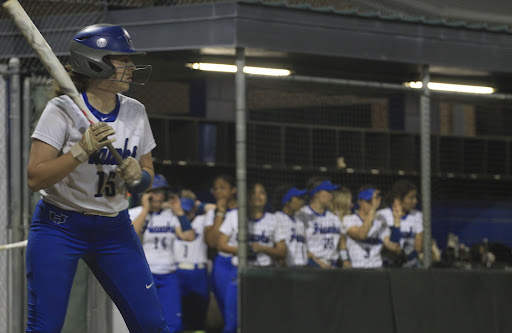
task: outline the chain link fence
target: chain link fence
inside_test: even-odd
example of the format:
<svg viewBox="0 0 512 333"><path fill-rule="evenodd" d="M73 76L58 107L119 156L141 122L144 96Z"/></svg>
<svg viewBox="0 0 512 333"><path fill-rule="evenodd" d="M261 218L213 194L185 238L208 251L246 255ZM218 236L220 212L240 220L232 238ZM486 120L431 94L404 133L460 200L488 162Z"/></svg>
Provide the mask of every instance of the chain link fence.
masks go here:
<svg viewBox="0 0 512 333"><path fill-rule="evenodd" d="M317 176L328 179L347 188L354 198L362 185L371 184L386 194L398 179L407 179L420 188L421 162L419 93L400 89L382 89L369 85L357 86L256 78L248 78L247 95L248 120L247 127L247 149L248 183L261 182L267 190L269 211L275 210L276 190L281 184L292 184L304 189L310 178ZM508 101L467 95L433 94L431 100L432 232L438 248L433 262L441 267L475 267L489 262L481 255L493 245L495 260L505 267L511 258L507 218L512 211L512 199L508 193L512 177L512 154L510 120L512 113ZM147 87L133 89L128 93L146 105L158 147L153 151L156 171L165 174L174 187L192 189L202 201L214 202L210 191L211 181L217 174L235 172L235 126L234 121L235 95L233 78L224 74L204 74L193 78L160 80ZM28 0L21 3L49 41L63 63L68 63L66 48L73 33L84 26L105 21L109 10L159 6L188 5L218 1L198 0L173 0L53 1L45 2ZM293 6L309 5L314 9L329 7L338 10L356 10L360 13L397 14L492 24L508 23L500 15L512 14L511 4L502 0L483 11L478 1L432 1L427 5L418 5L415 1L327 0L290 0L283 3ZM16 30L4 11L0 9L1 35L10 37L6 50L12 50L0 58L0 159L0 183L8 184L10 178L8 166L8 86L7 64L10 58L19 57L22 77L31 79L31 98L33 107L29 122L34 125L49 96L46 72L23 39L15 38ZM10 320L8 270L0 270L0 332L7 332ZM0 245L8 242L8 225L10 218L8 191L1 191L0 200ZM197 107L191 96L199 91L203 92L206 113L199 117L190 111ZM8 252L0 250L0 267L10 267ZM31 197L30 210L38 198ZM273 0L263 0L264 3L279 3ZM197 85L197 78L206 83Z"/></svg>

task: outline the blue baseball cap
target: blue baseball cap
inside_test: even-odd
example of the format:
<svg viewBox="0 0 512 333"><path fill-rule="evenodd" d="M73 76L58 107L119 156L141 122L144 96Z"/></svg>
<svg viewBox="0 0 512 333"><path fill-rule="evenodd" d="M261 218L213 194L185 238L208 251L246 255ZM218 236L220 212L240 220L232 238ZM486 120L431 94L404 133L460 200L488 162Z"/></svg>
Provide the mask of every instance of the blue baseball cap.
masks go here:
<svg viewBox="0 0 512 333"><path fill-rule="evenodd" d="M307 190L302 190L295 187L291 187L282 198L282 200L281 202L283 206L288 202L294 197L299 197L304 196L307 192Z"/></svg>
<svg viewBox="0 0 512 333"><path fill-rule="evenodd" d="M181 197L180 200L182 209L186 212L188 212L192 211L195 207L195 200L194 200L190 198L185 198Z"/></svg>
<svg viewBox="0 0 512 333"><path fill-rule="evenodd" d="M332 191L340 188L338 187L340 186L333 184L332 183L332 182L328 180L329 181L325 181L313 188L309 193L310 196L312 196L318 192L323 190L328 191Z"/></svg>
<svg viewBox="0 0 512 333"><path fill-rule="evenodd" d="M360 200L371 201L376 190L375 188L369 188L359 192L358 196L358 200Z"/></svg>

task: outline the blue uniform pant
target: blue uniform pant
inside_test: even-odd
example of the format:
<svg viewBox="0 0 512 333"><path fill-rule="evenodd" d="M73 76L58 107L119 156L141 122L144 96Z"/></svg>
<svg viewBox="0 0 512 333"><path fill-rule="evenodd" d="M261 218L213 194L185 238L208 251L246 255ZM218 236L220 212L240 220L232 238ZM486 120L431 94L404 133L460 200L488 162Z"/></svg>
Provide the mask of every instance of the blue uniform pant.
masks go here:
<svg viewBox="0 0 512 333"><path fill-rule="evenodd" d="M177 273L180 286L183 314L183 321L185 329L190 330L204 330L209 298L208 273L206 268L202 269L194 269L192 270L178 269Z"/></svg>
<svg viewBox="0 0 512 333"><path fill-rule="evenodd" d="M225 321L225 301L227 288L229 284L230 280L230 276L233 266L231 263L231 257L225 257L218 254L214 259L213 263L212 274L212 288L220 310L222 315Z"/></svg>
<svg viewBox="0 0 512 333"><path fill-rule="evenodd" d="M40 201L36 207L33 217L28 240L26 263L28 290L28 317L27 332L49 333L60 332L64 322L70 292L79 259L83 258L105 290L117 306L131 332L150 333L169 332L164 319L156 289L140 242L126 210L114 218L89 215L63 210Z"/></svg>
<svg viewBox="0 0 512 333"><path fill-rule="evenodd" d="M223 333L236 333L237 331L238 300L238 296L237 292L238 290L237 273L237 267L233 265L229 273L229 282L226 289L225 308L224 310L225 316L224 328Z"/></svg>
<svg viewBox="0 0 512 333"><path fill-rule="evenodd" d="M175 272L168 274L153 274L153 276L160 301L162 305L162 308L167 325L171 333L179 332L183 330L182 319L182 313L181 296L177 274Z"/></svg>

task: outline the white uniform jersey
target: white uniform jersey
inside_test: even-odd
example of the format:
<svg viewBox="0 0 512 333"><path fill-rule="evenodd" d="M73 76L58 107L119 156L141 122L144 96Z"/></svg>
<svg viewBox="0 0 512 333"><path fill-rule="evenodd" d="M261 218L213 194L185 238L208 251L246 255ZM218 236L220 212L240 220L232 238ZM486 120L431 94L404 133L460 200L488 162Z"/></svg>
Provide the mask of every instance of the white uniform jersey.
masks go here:
<svg viewBox="0 0 512 333"><path fill-rule="evenodd" d="M249 244L255 242L268 247L274 247L276 243L285 240L286 236L278 226L277 222L273 214L267 213L265 212L261 218L257 220L249 219L248 222L248 240ZM249 264L253 266L269 266L273 264L273 259L267 254L261 252L256 254L256 258L249 261Z"/></svg>
<svg viewBox="0 0 512 333"><path fill-rule="evenodd" d="M287 252L286 262L288 267L299 266L303 266L307 264L307 256L306 237L304 223L297 219L288 215L281 211L276 211L274 215L278 225L282 233L286 238Z"/></svg>
<svg viewBox="0 0 512 333"><path fill-rule="evenodd" d="M167 209L157 213L149 213L146 218L145 225L143 231L143 238L142 243L146 258L152 274L168 274L176 270L176 261L174 253L174 243L177 238L175 230L180 224L178 218L173 214L171 210ZM142 205L128 210L132 222L142 211Z"/></svg>
<svg viewBox="0 0 512 333"><path fill-rule="evenodd" d="M400 245L404 252L407 255L414 250L415 239L416 235L423 232L423 221L422 212L415 210L413 210L410 212L401 219L400 228L401 236L400 241ZM394 225L394 220L391 208L387 208L377 211L376 219L381 219L390 227Z"/></svg>
<svg viewBox="0 0 512 333"><path fill-rule="evenodd" d="M215 211L216 210L212 209L207 212L206 211L205 217L206 221L206 225L213 225L214 223L215 215ZM230 257L233 255L232 254L220 251L218 251L218 254L224 257ZM237 214L238 214L238 210L235 208L236 209L228 210L226 213L223 224L228 214L233 211Z"/></svg>
<svg viewBox="0 0 512 333"><path fill-rule="evenodd" d="M102 215L115 215L128 207L127 193L125 184L122 178L116 174L116 162L106 147L102 148L87 161L81 164L61 181L40 191L45 201L63 209ZM119 107L103 118L115 131L116 140L113 144L123 158L131 156L138 160L143 155L148 153L156 146L144 106L140 102L117 93ZM60 155L69 152L72 146L79 142L83 134L89 126L89 122L68 96L61 96L53 99L49 102L43 112L32 137L48 144L58 150Z"/></svg>
<svg viewBox="0 0 512 333"><path fill-rule="evenodd" d="M206 226L213 225L213 221L207 219L205 214L195 217L191 224L191 225L195 232L195 239L192 241L185 241L177 238L174 244L174 251L177 263L183 263L198 264L207 262L207 245L204 239L204 230Z"/></svg>
<svg viewBox="0 0 512 333"><path fill-rule="evenodd" d="M384 239L390 235L390 229L384 221L375 219L372 226L369 231L365 240L356 240L352 238L347 234L347 248L351 261L352 267L357 268L373 268L382 267L383 264L381 255L381 251ZM363 221L358 214L351 214L353 215L348 215L343 218L343 229L345 233L352 227L359 227L363 225Z"/></svg>
<svg viewBox="0 0 512 333"><path fill-rule="evenodd" d="M226 213L224 220L219 230L222 233L228 237L228 245L234 247L238 247L238 209L234 209L227 212ZM233 257L231 261L234 266L238 265L238 257L231 254L227 254ZM223 253L225 257L227 253L219 252L219 254Z"/></svg>
<svg viewBox="0 0 512 333"><path fill-rule="evenodd" d="M295 218L303 222L305 226L306 234L306 243L308 251L312 253L314 256L327 262L331 261L335 261L339 258L338 245L342 231L341 228L341 222L338 216L327 210L322 214L317 213L308 205L306 205L297 212Z"/></svg>

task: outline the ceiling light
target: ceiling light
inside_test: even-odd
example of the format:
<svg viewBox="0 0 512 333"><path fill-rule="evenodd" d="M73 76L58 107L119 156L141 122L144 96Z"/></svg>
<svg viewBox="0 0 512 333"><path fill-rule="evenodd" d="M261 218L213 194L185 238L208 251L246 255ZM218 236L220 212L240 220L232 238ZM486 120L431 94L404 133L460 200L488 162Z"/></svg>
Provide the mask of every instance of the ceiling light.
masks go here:
<svg viewBox="0 0 512 333"><path fill-rule="evenodd" d="M233 65L224 64L206 63L189 63L185 65L192 69L206 71L224 72L231 73L235 73L237 70L237 66ZM284 69L280 69L259 67L245 66L243 70L244 73L257 75L278 76L287 76L291 74L291 71Z"/></svg>
<svg viewBox="0 0 512 333"><path fill-rule="evenodd" d="M433 82L428 82L428 88L432 90L444 91L455 92L467 93L482 94L491 94L495 92L494 88L490 87L482 86L476 86L466 85L452 84ZM417 81L415 82L408 82L404 83L404 85L411 88L418 89L422 88L422 81Z"/></svg>

